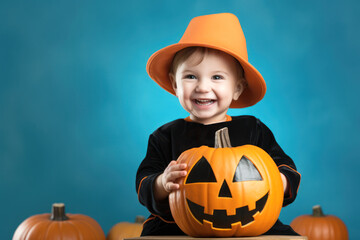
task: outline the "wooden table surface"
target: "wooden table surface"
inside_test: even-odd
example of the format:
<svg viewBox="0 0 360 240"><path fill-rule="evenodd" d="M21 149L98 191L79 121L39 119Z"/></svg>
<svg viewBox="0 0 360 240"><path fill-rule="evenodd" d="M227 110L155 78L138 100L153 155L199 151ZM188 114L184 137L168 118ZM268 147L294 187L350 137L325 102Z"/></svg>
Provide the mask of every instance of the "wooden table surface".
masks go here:
<svg viewBox="0 0 360 240"><path fill-rule="evenodd" d="M212 240L307 240L308 238L304 236L288 236L268 235L266 236L249 237L219 238L195 238L187 236L147 236L143 237L127 238L123 240L187 240L191 239Z"/></svg>

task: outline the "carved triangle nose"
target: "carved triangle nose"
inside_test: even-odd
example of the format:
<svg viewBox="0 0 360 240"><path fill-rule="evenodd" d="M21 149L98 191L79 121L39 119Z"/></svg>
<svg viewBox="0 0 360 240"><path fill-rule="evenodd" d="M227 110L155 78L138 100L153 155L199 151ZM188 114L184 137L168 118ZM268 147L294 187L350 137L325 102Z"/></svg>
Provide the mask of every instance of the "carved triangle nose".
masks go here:
<svg viewBox="0 0 360 240"><path fill-rule="evenodd" d="M229 188L229 187L227 183L225 179L222 184L221 189L220 189L218 197L223 197L232 198L232 195Z"/></svg>

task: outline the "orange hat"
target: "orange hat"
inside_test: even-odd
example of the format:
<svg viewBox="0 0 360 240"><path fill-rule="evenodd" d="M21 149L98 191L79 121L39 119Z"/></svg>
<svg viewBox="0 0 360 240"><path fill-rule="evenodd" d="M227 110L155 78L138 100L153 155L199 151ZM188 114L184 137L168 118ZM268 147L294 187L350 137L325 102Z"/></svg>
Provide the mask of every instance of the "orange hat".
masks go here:
<svg viewBox="0 0 360 240"><path fill-rule="evenodd" d="M193 18L190 22L184 34L178 43L168 46L154 53L149 59L147 65L147 71L150 77L163 88L169 92L176 95L169 78L169 71L174 55L179 51L187 47L198 46L216 49L222 51L231 55L239 61L243 68L248 86L237 100L232 102L230 108L241 108L254 105L264 97L266 90L266 85L264 80L260 73L248 62L248 58L245 38L239 21L235 15L228 13L221 13L219 14L206 15Z"/></svg>

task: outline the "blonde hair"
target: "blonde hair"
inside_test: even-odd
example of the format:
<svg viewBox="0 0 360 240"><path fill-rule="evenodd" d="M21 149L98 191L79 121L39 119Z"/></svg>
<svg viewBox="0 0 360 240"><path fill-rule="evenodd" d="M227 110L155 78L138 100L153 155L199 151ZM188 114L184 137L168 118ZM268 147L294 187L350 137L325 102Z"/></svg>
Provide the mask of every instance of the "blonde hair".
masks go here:
<svg viewBox="0 0 360 240"><path fill-rule="evenodd" d="M192 61L193 61L195 65L201 63L207 53L210 52L225 53L219 50L205 47L200 47L196 46L194 47L188 47L181 50L176 53L174 57L170 67L169 74L174 77L179 66L188 59L196 52L201 53L196 56L200 56L197 59L193 58ZM243 88L246 88L247 84L247 83L244 76L244 70L239 61L232 56L236 63L238 76L239 81Z"/></svg>

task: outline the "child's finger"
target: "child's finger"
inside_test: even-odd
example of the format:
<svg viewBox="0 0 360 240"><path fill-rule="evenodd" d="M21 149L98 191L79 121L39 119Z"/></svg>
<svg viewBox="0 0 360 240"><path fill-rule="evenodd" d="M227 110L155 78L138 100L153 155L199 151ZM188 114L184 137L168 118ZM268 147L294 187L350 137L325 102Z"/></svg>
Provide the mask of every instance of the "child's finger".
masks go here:
<svg viewBox="0 0 360 240"><path fill-rule="evenodd" d="M169 166L169 170L172 171L180 171L186 169L187 165L188 164L182 163L181 164L177 164Z"/></svg>
<svg viewBox="0 0 360 240"><path fill-rule="evenodd" d="M170 192L176 190L178 190L180 187L180 185L176 183L171 183L170 181L167 185L167 190Z"/></svg>
<svg viewBox="0 0 360 240"><path fill-rule="evenodd" d="M166 168L165 171L169 172L176 171L180 169L183 169L184 165L183 164L179 164L175 161L174 160L170 162Z"/></svg>
<svg viewBox="0 0 360 240"><path fill-rule="evenodd" d="M178 164L177 163L175 160L173 160L169 163L168 167L170 167Z"/></svg>
<svg viewBox="0 0 360 240"><path fill-rule="evenodd" d="M177 179L181 177L182 177L186 176L187 172L185 171L171 171L173 172L169 172L166 177L167 178L167 182L173 182Z"/></svg>

